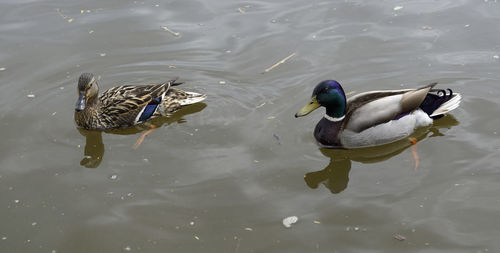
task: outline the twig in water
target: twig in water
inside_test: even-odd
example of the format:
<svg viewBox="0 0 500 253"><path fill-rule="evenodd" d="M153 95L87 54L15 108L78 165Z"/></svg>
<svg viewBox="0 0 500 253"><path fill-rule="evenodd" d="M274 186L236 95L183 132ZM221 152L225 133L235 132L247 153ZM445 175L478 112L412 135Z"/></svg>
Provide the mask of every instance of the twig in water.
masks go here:
<svg viewBox="0 0 500 253"><path fill-rule="evenodd" d="M290 55L286 57L280 61L268 68L264 70L264 72L268 72L280 65L287 61L289 59L296 55L296 53L295 52Z"/></svg>
<svg viewBox="0 0 500 253"><path fill-rule="evenodd" d="M161 27L163 30L168 32L172 34L177 37L181 34L177 32L175 32L173 31L166 26L161 26Z"/></svg>
<svg viewBox="0 0 500 253"><path fill-rule="evenodd" d="M65 20L71 23L73 20L73 18L71 18L63 14L61 10L58 8L55 9L58 14Z"/></svg>

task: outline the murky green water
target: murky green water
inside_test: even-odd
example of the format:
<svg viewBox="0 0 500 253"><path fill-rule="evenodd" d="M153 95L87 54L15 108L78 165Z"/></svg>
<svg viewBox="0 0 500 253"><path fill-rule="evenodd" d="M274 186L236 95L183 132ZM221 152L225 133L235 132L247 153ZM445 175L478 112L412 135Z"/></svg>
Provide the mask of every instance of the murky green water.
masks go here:
<svg viewBox="0 0 500 253"><path fill-rule="evenodd" d="M252 1L119 1L3 0L0 8L0 252L404 252L499 252L500 171L499 106L500 54L500 5L495 1ZM319 150L311 133L322 112L296 119L292 116L308 99L315 84L323 79L340 80L347 92L420 86L435 81L464 95L461 107L429 128L417 131L419 164L417 169L408 141L360 151ZM91 72L101 76L100 85L103 90L122 83L146 83L162 81L177 76L186 83L181 88L209 94L205 103L185 108L171 118L154 121L159 126L135 151L132 146L140 135L140 128L110 133L79 132L72 121L77 79L82 72ZM300 220L287 230L281 223L282 219L294 215ZM264 74L264 70L293 53L297 53L283 64ZM406 241L395 240L394 235L404 236ZM167 26L173 33L160 27Z"/></svg>

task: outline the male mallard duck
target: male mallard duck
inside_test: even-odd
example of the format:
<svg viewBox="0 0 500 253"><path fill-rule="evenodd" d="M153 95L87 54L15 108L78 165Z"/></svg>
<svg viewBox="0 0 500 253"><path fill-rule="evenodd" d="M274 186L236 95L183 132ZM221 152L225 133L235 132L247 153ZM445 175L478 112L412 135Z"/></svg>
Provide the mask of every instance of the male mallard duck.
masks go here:
<svg viewBox="0 0 500 253"><path fill-rule="evenodd" d="M347 99L343 89L337 81L327 80L318 84L314 89L310 103L303 107L294 117L304 116L321 106L326 107L326 113L316 126L314 132L314 136L320 146L331 148L357 148L381 145L407 137L418 127L432 124L433 119L441 117L448 112L458 107L461 97L459 93L453 93L450 89L444 90L433 89L437 82L421 88L415 89L372 91L358 94Z"/></svg>
<svg viewBox="0 0 500 253"><path fill-rule="evenodd" d="M128 85L114 87L105 91L99 96L99 89L94 75L90 73L83 73L79 78L77 89L79 95L75 110L75 121L78 126L85 129L101 130L121 127L125 127L143 123L151 119L161 116L167 116L183 106L196 103L205 99L207 95L189 92L170 87L182 84L172 80L165 83L140 86Z"/></svg>

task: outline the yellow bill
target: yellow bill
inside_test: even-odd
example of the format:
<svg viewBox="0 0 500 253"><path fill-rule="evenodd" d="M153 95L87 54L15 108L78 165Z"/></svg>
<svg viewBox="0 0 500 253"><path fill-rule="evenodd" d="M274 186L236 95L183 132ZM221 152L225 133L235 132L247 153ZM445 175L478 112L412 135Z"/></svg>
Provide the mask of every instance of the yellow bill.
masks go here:
<svg viewBox="0 0 500 253"><path fill-rule="evenodd" d="M320 107L320 105L317 101L315 96L311 98L310 102L299 110L300 111L295 114L295 117L301 117L306 115L313 111L319 107Z"/></svg>

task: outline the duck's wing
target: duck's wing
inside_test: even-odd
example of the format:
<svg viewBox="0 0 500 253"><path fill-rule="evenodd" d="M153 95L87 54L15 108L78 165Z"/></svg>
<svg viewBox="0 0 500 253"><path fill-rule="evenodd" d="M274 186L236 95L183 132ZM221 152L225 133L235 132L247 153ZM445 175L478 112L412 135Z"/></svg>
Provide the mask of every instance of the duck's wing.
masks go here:
<svg viewBox="0 0 500 253"><path fill-rule="evenodd" d="M101 114L103 119L113 125L123 126L136 124L139 120L144 112L144 109L150 104L157 104L162 100L165 93L170 88L170 82L161 84L139 86L129 85L119 86L111 88L102 93L100 97L101 105Z"/></svg>
<svg viewBox="0 0 500 253"><path fill-rule="evenodd" d="M362 93L352 97L347 100L346 116L344 129L347 129L355 132L359 132L376 125L395 119L399 116L412 111L419 107L429 91L437 84L434 83L427 86L417 89L390 90L384 91L374 91Z"/></svg>

